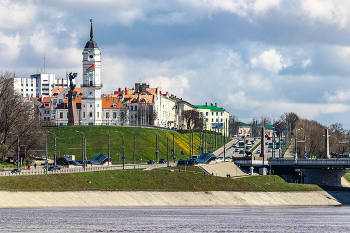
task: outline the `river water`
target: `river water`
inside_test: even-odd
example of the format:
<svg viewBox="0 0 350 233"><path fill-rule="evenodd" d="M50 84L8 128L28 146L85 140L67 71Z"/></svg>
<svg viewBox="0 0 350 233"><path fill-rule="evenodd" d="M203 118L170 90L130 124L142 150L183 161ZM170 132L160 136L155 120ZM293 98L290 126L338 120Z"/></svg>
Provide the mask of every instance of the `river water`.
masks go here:
<svg viewBox="0 0 350 233"><path fill-rule="evenodd" d="M27 209L0 209L1 216L0 221L0 232L310 232L350 232L350 207L346 206L340 207L149 207L145 208L135 207L124 208L114 207L92 208L49 208Z"/></svg>

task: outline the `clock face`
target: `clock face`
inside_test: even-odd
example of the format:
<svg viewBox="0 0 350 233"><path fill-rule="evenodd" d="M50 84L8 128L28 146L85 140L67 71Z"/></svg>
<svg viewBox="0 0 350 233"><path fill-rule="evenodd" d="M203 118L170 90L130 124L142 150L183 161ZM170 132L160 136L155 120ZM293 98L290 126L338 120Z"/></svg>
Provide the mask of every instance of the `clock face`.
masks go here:
<svg viewBox="0 0 350 233"><path fill-rule="evenodd" d="M93 55L88 56L90 57L91 60L93 57Z"/></svg>
<svg viewBox="0 0 350 233"><path fill-rule="evenodd" d="M96 91L95 96L98 97L99 97L100 94L99 91Z"/></svg>
<svg viewBox="0 0 350 233"><path fill-rule="evenodd" d="M93 92L90 92L90 95L93 95Z"/></svg>

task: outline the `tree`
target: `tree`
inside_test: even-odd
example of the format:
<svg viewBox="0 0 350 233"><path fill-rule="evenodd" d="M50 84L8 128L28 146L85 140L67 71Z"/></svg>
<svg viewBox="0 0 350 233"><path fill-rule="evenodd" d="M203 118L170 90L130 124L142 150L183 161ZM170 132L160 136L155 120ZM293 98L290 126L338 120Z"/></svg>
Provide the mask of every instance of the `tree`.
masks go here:
<svg viewBox="0 0 350 233"><path fill-rule="evenodd" d="M260 125L261 125L265 127L267 126L265 125L271 124L271 119L267 117L263 116L261 116L260 121Z"/></svg>
<svg viewBox="0 0 350 233"><path fill-rule="evenodd" d="M15 75L9 72L0 72L0 142L3 161L9 152L16 154L17 152L18 140L18 134L20 138L20 145L26 145L27 150L43 145L46 140L39 140L44 138L44 134L41 133L40 120L38 116L34 111L38 111L33 102L26 98L24 98L14 91L13 84ZM18 158L15 155L14 158Z"/></svg>
<svg viewBox="0 0 350 233"><path fill-rule="evenodd" d="M229 129L232 133L233 131L233 134L237 134L239 126L238 123L240 121L238 117L234 115L230 115L229 122Z"/></svg>
<svg viewBox="0 0 350 233"><path fill-rule="evenodd" d="M153 105L145 104L141 104L143 105L139 105L137 113L138 119L138 124L141 125L154 125L157 115Z"/></svg>
<svg viewBox="0 0 350 233"><path fill-rule="evenodd" d="M198 119L200 118L200 115L198 111L193 109L191 110L183 110L181 114L182 114L182 117L186 123L187 129L191 129L195 127L195 126L198 126L200 121L202 120ZM203 128L203 123L202 124L201 128L202 126ZM203 122L203 120L201 121ZM196 124L197 121L197 125Z"/></svg>

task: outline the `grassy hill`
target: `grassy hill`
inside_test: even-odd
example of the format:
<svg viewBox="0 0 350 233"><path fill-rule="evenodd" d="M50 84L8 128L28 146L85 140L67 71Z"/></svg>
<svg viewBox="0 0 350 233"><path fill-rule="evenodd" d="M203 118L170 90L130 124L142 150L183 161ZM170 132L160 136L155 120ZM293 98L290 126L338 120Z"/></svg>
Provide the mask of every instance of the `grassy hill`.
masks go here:
<svg viewBox="0 0 350 233"><path fill-rule="evenodd" d="M197 168L191 167L189 172L179 171L177 167L163 169L156 169L148 171L136 169L137 170L117 170L75 173L25 176L0 177L0 187L2 190L53 191L71 191L94 190L131 190L168 191L272 191L321 191L324 189L316 185L288 183L278 176L271 176L269 181L269 176L255 176L233 179L206 175Z"/></svg>
<svg viewBox="0 0 350 233"><path fill-rule="evenodd" d="M57 157L61 157L65 155L75 155L77 159L82 159L82 134L75 131L85 132L86 142L86 148L87 158L91 159L98 154L108 154L108 132L110 132L110 154L113 162L117 163L122 162L121 158L123 154L123 134L124 136L124 147L126 160L127 164L133 162L134 146L134 132L136 137L135 142L136 163L141 162L146 162L151 159L155 160L156 142L156 134L159 135L159 158L167 158L167 139L169 136L169 157L171 157L171 151L173 147L173 137L175 137L174 141L175 147L175 155L176 159L188 159L190 156L190 134L181 134L176 132L160 129L151 128L131 127L101 126L84 126L80 127L49 127L44 130L55 133L57 137ZM217 146L215 146L215 136L207 134L207 145L208 151L214 151L223 145L223 137L217 135ZM54 135L48 132L48 151L49 157L53 158L54 152ZM194 154L200 154L200 133L194 133L194 147ZM40 152L43 156L46 152Z"/></svg>

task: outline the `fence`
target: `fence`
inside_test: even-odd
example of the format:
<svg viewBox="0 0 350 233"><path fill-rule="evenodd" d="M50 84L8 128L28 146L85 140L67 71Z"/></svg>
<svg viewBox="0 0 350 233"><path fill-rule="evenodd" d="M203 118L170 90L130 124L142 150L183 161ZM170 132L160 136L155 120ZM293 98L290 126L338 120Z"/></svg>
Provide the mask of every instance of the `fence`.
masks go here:
<svg viewBox="0 0 350 233"><path fill-rule="evenodd" d="M11 171L8 171L0 172L0 176L14 176L29 175L33 175L54 174L70 173L87 172L97 171L108 170L122 170L123 166L121 165L117 165L119 166L109 166L91 167L87 167L84 169L83 167L69 168L62 168L59 170L48 171L44 172L43 168L27 170L22 170L21 172L17 173L11 173ZM146 169L151 169L159 167L167 167L167 163L163 164L156 164L146 165L144 164L140 165L134 164L136 165L126 165L125 164L124 169L137 169L141 168ZM169 163L169 166L175 166L175 163Z"/></svg>

